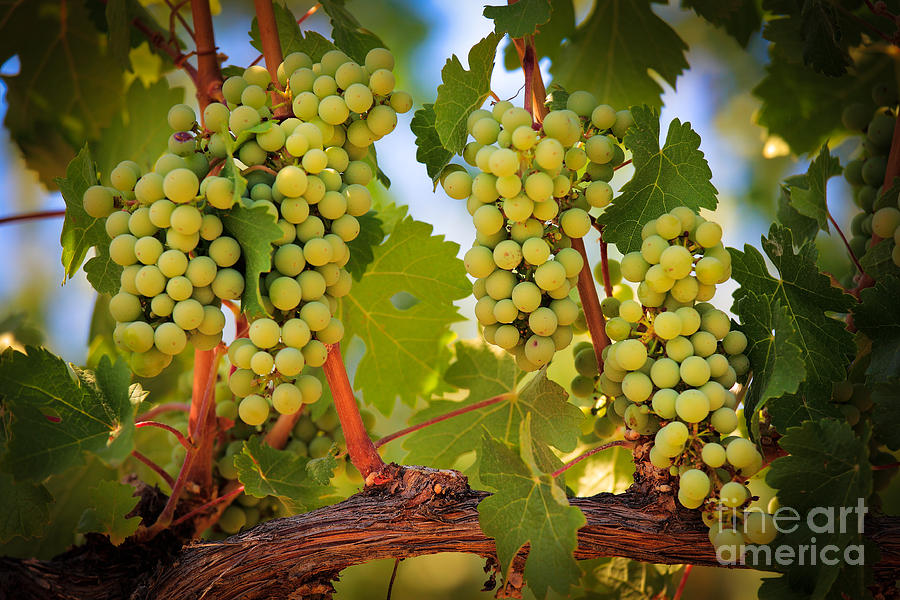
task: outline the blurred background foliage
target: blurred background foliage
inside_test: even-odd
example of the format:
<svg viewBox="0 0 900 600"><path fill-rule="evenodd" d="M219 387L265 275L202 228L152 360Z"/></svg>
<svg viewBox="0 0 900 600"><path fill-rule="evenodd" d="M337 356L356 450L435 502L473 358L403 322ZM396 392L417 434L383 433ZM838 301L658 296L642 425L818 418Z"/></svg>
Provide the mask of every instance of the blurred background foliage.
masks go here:
<svg viewBox="0 0 900 600"><path fill-rule="evenodd" d="M0 174L5 192L0 197L0 216L64 207L53 182L84 141L90 141L100 162L122 159L119 149L136 143L127 136L146 136L148 148L164 147L146 127L153 109L164 111L175 98L193 98L189 81L164 54L155 54L140 37L123 41L104 37L104 3L99 0L30 0L13 18L0 20L0 70L2 77L0 107L6 127L0 133ZM727 25L745 45L676 2L653 4L653 11L674 29L687 46L687 68L679 74L648 72L662 91L662 128L674 117L689 122L702 138L701 148L709 161L721 203L716 217L724 226L727 246L756 245L774 217L781 182L787 175L806 172L808 157L791 153L787 144L758 124L762 101L754 94L770 63L768 43L752 25L737 20ZM81 364L88 362L89 331L103 326L103 308L94 315L96 296L81 271L65 283L59 256L60 218L3 226L0 230L0 349L11 344L42 343L65 359ZM347 5L363 25L376 32L397 55L398 87L411 91L417 106L434 100L442 65L451 54L464 56L472 45L491 30L491 22L482 17L482 2L439 2L435 0L357 0ZM380 192L381 200L408 206L411 216L434 225L435 232L467 249L474 234L464 205L434 191L424 167L416 162L414 139L408 128L412 112L405 114L389 146L379 148L381 166L394 182L390 190ZM400 563L393 598L488 598L492 592L477 592L487 577L478 557L457 554L415 558ZM254 9L251 0L214 0L216 42L228 65L247 65L258 56L247 37ZM645 598L667 589L681 572L606 560L583 565L589 570L630 574L621 588L583 593L585 598ZM759 574L696 568L685 594L685 598L755 598ZM572 472L580 495L623 490L630 481L630 455L612 451L607 459ZM385 593L394 561L380 561L346 570L336 585L339 598L379 597ZM522 77L509 49L500 44L497 63L492 87L499 97L521 99ZM841 243L835 236L819 235L820 266L840 279L850 271ZM853 213L850 191L841 177L829 181L830 207L837 222L846 228ZM563 73L569 82L592 77L613 66L595 58ZM399 405L390 418L379 417L374 432L383 435L404 426L412 410ZM471 298L459 303L466 320L453 326L460 339L476 337ZM65 540L49 540L46 548L7 545L2 553L52 555ZM175 374L147 385L159 395L183 395ZM169 9L162 0L140 0L167 33ZM590 0L574 1L574 23L587 24L596 9ZM559 383L568 383L575 370L562 354L550 373ZM318 11L303 24L328 36L331 28L324 11ZM857 143L831 139L832 150L846 164ZM565 59L557 38L537 47L540 52ZM286 5L297 15L303 15L314 3L290 0ZM545 58L541 64L547 81L563 68ZM399 460L404 455L398 443L387 448L386 459ZM59 33L59 10L69 11L66 35ZM729 289L723 289L716 301L727 309ZM17 53L27 35L29 52ZM786 89L782 98L769 99L793 102ZM66 67L68 59L79 66L75 71ZM108 127L117 135L100 136Z"/></svg>

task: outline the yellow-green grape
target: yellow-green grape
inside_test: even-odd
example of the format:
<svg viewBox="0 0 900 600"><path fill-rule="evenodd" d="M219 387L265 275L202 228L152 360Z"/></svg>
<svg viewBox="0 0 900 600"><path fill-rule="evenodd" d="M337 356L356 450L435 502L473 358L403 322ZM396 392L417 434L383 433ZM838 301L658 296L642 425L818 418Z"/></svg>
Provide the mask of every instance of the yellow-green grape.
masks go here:
<svg viewBox="0 0 900 600"><path fill-rule="evenodd" d="M585 198L592 207L599 208L604 208L612 202L613 192L612 188L608 183L601 181L593 181L585 190Z"/></svg>
<svg viewBox="0 0 900 600"><path fill-rule="evenodd" d="M311 404L317 402L321 396L323 388L321 383L317 378L310 375L300 375L295 381L294 385L300 390L304 404Z"/></svg>
<svg viewBox="0 0 900 600"><path fill-rule="evenodd" d="M169 110L167 116L167 121L171 129L178 131L187 131L193 126L196 120L196 116L192 108L184 104L174 104Z"/></svg>
<svg viewBox="0 0 900 600"><path fill-rule="evenodd" d="M654 384L659 388L673 388L680 382L679 365L674 361L668 358L659 358L653 364L650 370L650 376Z"/></svg>
<svg viewBox="0 0 900 600"><path fill-rule="evenodd" d="M698 387L706 383L709 379L710 371L708 363L704 359L699 356L691 356L686 358L681 362L680 369L681 378L687 384L691 386Z"/></svg>
<svg viewBox="0 0 900 600"><path fill-rule="evenodd" d="M616 361L626 370L632 371L640 369L646 361L647 357L646 347L638 340L629 339L616 343Z"/></svg>
<svg viewBox="0 0 900 600"><path fill-rule="evenodd" d="M738 422L737 416L734 410L729 407L723 406L715 411L710 418L710 423L715 430L723 434L729 434L737 428Z"/></svg>
<svg viewBox="0 0 900 600"><path fill-rule="evenodd" d="M197 301L193 299L188 299L183 301L177 302L173 310L172 317L174 322L185 331L189 331L197 328L203 320L204 314L203 306Z"/></svg>
<svg viewBox="0 0 900 600"><path fill-rule="evenodd" d="M449 197L456 199L466 199L471 194L472 184L472 178L466 171L456 171L446 176L441 183L443 188Z"/></svg>
<svg viewBox="0 0 900 600"><path fill-rule="evenodd" d="M628 399L636 403L641 403L649 399L653 389L653 384L648 376L640 372L630 372L623 378L622 385L623 392Z"/></svg>
<svg viewBox="0 0 900 600"><path fill-rule="evenodd" d="M297 412L303 403L303 397L301 392L293 383L281 383L272 391L272 404L276 411L282 414L293 414Z"/></svg>
<svg viewBox="0 0 900 600"><path fill-rule="evenodd" d="M651 265L645 260L640 252L635 251L629 253L624 256L621 262L621 270L623 278L628 281L636 283L643 281Z"/></svg>
<svg viewBox="0 0 900 600"><path fill-rule="evenodd" d="M164 179L163 187L166 197L176 204L181 204L186 203L192 200L196 197L199 190L199 181L197 175L192 171L186 168L176 168L167 173Z"/></svg>
<svg viewBox="0 0 900 600"><path fill-rule="evenodd" d="M731 508L735 508L744 504L749 496L747 489L743 484L733 481L724 484L720 490L720 500L724 506Z"/></svg>
<svg viewBox="0 0 900 600"><path fill-rule="evenodd" d="M756 510L751 510L746 512L744 517L743 532L744 536L751 542L757 544L769 544L774 540L778 533L773 519L769 514Z"/></svg>
<svg viewBox="0 0 900 600"><path fill-rule="evenodd" d="M755 461L759 454L752 442L743 438L735 438L726 446L726 454L728 462L735 467L740 468L748 466Z"/></svg>
<svg viewBox="0 0 900 600"><path fill-rule="evenodd" d="M255 346L259 348L270 348L274 346L278 343L281 331L278 323L271 319L267 318L262 318L256 320L251 323L248 331L248 336Z"/></svg>
<svg viewBox="0 0 900 600"><path fill-rule="evenodd" d="M722 234L721 226L716 223L708 221L697 226L692 237L696 240L699 245L705 248L711 248L716 246L721 242Z"/></svg>
<svg viewBox="0 0 900 600"><path fill-rule="evenodd" d="M274 359L270 353L263 350L259 350L253 354L250 364L251 368L251 371L257 375L264 376L270 374L274 366Z"/></svg>
<svg viewBox="0 0 900 600"><path fill-rule="evenodd" d="M124 338L125 342L129 349L137 353L145 352L151 349L154 343L154 331L151 325L142 321L136 321L125 327Z"/></svg>
<svg viewBox="0 0 900 600"><path fill-rule="evenodd" d="M672 312L664 312L657 315L653 322L653 329L657 336L665 340L673 339L681 334L682 328L682 321L676 313Z"/></svg>
<svg viewBox="0 0 900 600"><path fill-rule="evenodd" d="M689 423L698 423L707 417L709 413L709 402L707 397L701 391L694 389L687 389L679 394L676 400L675 407L678 417L682 420Z"/></svg>
<svg viewBox="0 0 900 600"><path fill-rule="evenodd" d="M233 300L240 298L244 288L244 279L240 272L233 269L228 268L226 269L219 269L211 285L212 290L217 298Z"/></svg>
<svg viewBox="0 0 900 600"><path fill-rule="evenodd" d="M413 101L412 97L409 93L401 91L396 91L391 94L389 104L398 113L402 114L408 112L413 107Z"/></svg>
<svg viewBox="0 0 900 600"><path fill-rule="evenodd" d="M267 402L263 397L256 394L251 394L242 399L239 405L238 412L241 419L249 425L254 426L262 425L268 419L269 413L269 406Z"/></svg>
<svg viewBox="0 0 900 600"><path fill-rule="evenodd" d="M726 353L733 355L737 355L743 353L747 346L748 342L746 336L743 332L735 330L728 333L722 338L722 346Z"/></svg>
<svg viewBox="0 0 900 600"><path fill-rule="evenodd" d="M527 360L539 367L550 362L555 352L555 345L550 338L536 335L533 335L526 341L524 349Z"/></svg>
<svg viewBox="0 0 900 600"><path fill-rule="evenodd" d="M114 204L114 197L111 191L106 187L95 185L88 188L84 193L82 198L85 211L91 216L95 218L103 218L108 216L115 209Z"/></svg>
<svg viewBox="0 0 900 600"><path fill-rule="evenodd" d="M297 318L292 318L285 322L281 329L281 334L283 343L288 346L294 348L301 349L309 343L311 338L311 332L309 327L304 320Z"/></svg>
<svg viewBox="0 0 900 600"><path fill-rule="evenodd" d="M305 365L305 360L299 349L292 347L287 347L279 350L275 356L275 368L281 374L287 376L293 376L299 374Z"/></svg>
<svg viewBox="0 0 900 600"><path fill-rule="evenodd" d="M719 444L714 442L709 442L704 445L701 451L701 458L706 465L713 468L718 468L725 464L726 458L725 448Z"/></svg>
<svg viewBox="0 0 900 600"><path fill-rule="evenodd" d="M186 346L187 342L187 338L183 330L174 323L169 322L158 325L154 333L154 343L157 349L164 354L171 355L179 354Z"/></svg>
<svg viewBox="0 0 900 600"><path fill-rule="evenodd" d="M710 482L709 477L702 470L696 469L689 469L682 474L679 480L680 492L688 498L702 501L709 494Z"/></svg>
<svg viewBox="0 0 900 600"><path fill-rule="evenodd" d="M553 171L561 167L564 159L565 153L563 145L555 139L551 138L545 138L535 146L534 159L538 166L547 171Z"/></svg>
<svg viewBox="0 0 900 600"><path fill-rule="evenodd" d="M654 412L660 417L664 419L673 419L676 415L675 405L678 393L674 389L665 388L659 390L653 395L651 405Z"/></svg>

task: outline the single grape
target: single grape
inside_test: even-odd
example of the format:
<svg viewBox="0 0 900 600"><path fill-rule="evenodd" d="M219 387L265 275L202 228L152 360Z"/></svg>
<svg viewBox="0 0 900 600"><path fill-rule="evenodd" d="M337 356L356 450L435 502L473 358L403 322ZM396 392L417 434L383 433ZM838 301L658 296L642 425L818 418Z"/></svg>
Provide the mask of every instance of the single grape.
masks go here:
<svg viewBox="0 0 900 600"><path fill-rule="evenodd" d="M709 494L710 483L709 477L702 471L698 469L689 469L681 475L679 481L680 490L687 498L703 500Z"/></svg>
<svg viewBox="0 0 900 600"><path fill-rule="evenodd" d="M675 406L678 417L684 421L690 423L698 423L704 419L709 413L709 402L705 394L695 389L687 389L678 395Z"/></svg>

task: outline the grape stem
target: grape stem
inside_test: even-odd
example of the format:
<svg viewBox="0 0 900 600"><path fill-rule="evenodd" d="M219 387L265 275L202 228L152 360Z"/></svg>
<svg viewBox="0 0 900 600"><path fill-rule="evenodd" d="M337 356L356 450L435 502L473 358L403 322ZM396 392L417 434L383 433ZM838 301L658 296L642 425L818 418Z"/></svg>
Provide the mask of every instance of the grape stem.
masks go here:
<svg viewBox="0 0 900 600"><path fill-rule="evenodd" d="M198 100L201 112L213 101L224 101L221 90L222 78L215 42L209 0L191 0L191 5L193 22L196 29L195 34L197 62L198 66L196 83Z"/></svg>
<svg viewBox="0 0 900 600"><path fill-rule="evenodd" d="M896 468L900 467L900 462L894 462L889 464L879 465L875 465L871 466L871 470L875 471L896 469Z"/></svg>
<svg viewBox="0 0 900 600"><path fill-rule="evenodd" d="M573 247L581 254L583 261L582 269L578 277L577 285L582 307L588 326L596 356L599 372L603 372L602 350L611 343L605 331L605 319L600 308L600 303L588 260L583 239L574 237L571 241Z"/></svg>
<svg viewBox="0 0 900 600"><path fill-rule="evenodd" d="M632 163L632 159L629 159L614 167L613 170L618 170Z"/></svg>
<svg viewBox="0 0 900 600"><path fill-rule="evenodd" d="M173 434L182 446L186 449L191 449L193 446L189 440L179 431L175 428L167 424L156 421L143 420L134 424L135 429L146 427L155 427L166 431Z"/></svg>
<svg viewBox="0 0 900 600"><path fill-rule="evenodd" d="M148 421L161 414L168 412L190 412L190 405L186 403L176 403L165 403L155 406L146 412L141 414L136 417L136 422L144 421Z"/></svg>
<svg viewBox="0 0 900 600"><path fill-rule="evenodd" d="M193 451L189 450L189 455L193 453L197 457L188 475L189 480L198 486L205 495L212 489L212 463L213 447L216 436L218 423L215 414L213 398L220 358L224 352L224 344L219 344L215 349L207 351L195 350L194 376L188 432L195 446Z"/></svg>
<svg viewBox="0 0 900 600"><path fill-rule="evenodd" d="M254 0L254 4L265 63L273 83L281 91L283 87L278 80L277 69L283 60L282 51L273 6L271 0Z"/></svg>
<svg viewBox="0 0 900 600"><path fill-rule="evenodd" d="M148 25L138 18L134 18L131 23L147 38L148 42L158 49L166 53L170 58L175 66L185 71L195 85L197 86L199 78L197 69L187 61L187 56L180 51L179 45L177 39L166 40L164 36L152 29ZM103 0L104 4L108 0Z"/></svg>
<svg viewBox="0 0 900 600"><path fill-rule="evenodd" d="M393 587L396 577L398 569L399 564L401 560L400 558L396 558L394 564L388 586L386 600L391 600Z"/></svg>
<svg viewBox="0 0 900 600"><path fill-rule="evenodd" d="M177 43L175 20L178 20L192 39L195 39L195 34L184 18L180 13L180 9L190 0L183 0L176 5L172 4L171 0L164 0L170 11L169 25L170 33L170 42Z"/></svg>
<svg viewBox="0 0 900 600"><path fill-rule="evenodd" d="M296 21L297 25L300 25L311 16L321 8L321 3L316 3L301 17ZM250 63L250 67L251 66L257 65L260 61L264 59L264 54L260 54Z"/></svg>
<svg viewBox="0 0 900 600"><path fill-rule="evenodd" d="M678 587L674 595L672 600L680 600L682 596L684 590L689 576L693 568L692 564L685 565L686 566Z"/></svg>
<svg viewBox="0 0 900 600"><path fill-rule="evenodd" d="M383 469L385 465L377 451L363 424L355 397L340 353L340 343L328 346L328 354L323 367L347 444L347 448L351 461L364 478Z"/></svg>
<svg viewBox="0 0 900 600"><path fill-rule="evenodd" d="M267 433L264 440L270 447L281 450L285 447L293 429L303 412L302 406L301 409L292 414L281 414L272 427Z"/></svg>
<svg viewBox="0 0 900 600"><path fill-rule="evenodd" d="M865 275L866 273L852 249L842 230L837 223L830 211L826 211L828 218L838 233L847 250L852 261L861 274Z"/></svg>
<svg viewBox="0 0 900 600"><path fill-rule="evenodd" d="M634 446L631 442L623 440L617 440L601 445L583 453L565 464L550 475L554 479L572 467L591 456L607 449L618 446L631 448Z"/></svg>
<svg viewBox="0 0 900 600"><path fill-rule="evenodd" d="M7 216L8 217L0 217L0 225L17 222L50 218L61 217L65 215L65 209L61 210L43 211L38 211Z"/></svg>
<svg viewBox="0 0 900 600"><path fill-rule="evenodd" d="M144 455L136 450L134 450L130 453L133 457L146 465L154 471L166 482L170 489L173 489L175 483L171 476L159 465Z"/></svg>
<svg viewBox="0 0 900 600"><path fill-rule="evenodd" d="M604 241L603 234L604 226L601 225L596 221L592 219L593 224L599 234L599 238L601 258L601 271L603 278L604 289L606 297L613 297L613 292L612 285L610 279L608 256L608 243Z"/></svg>
<svg viewBox="0 0 900 600"><path fill-rule="evenodd" d="M535 61L535 49L533 43L530 42L531 39L529 35L526 39L525 48L522 61L525 84L524 102L525 108L532 117L534 117L534 103L533 88Z"/></svg>
<svg viewBox="0 0 900 600"><path fill-rule="evenodd" d="M224 494L192 510L184 515L173 521L172 526L174 527L197 515L204 513L209 509L219 504L233 500L234 498L245 490L244 484L239 486Z"/></svg>
<svg viewBox="0 0 900 600"><path fill-rule="evenodd" d="M457 416L505 401L514 396L513 392L501 394L493 397L452 411L398 431L383 437L376 441L374 445L378 448L385 444L398 438L409 434L429 426Z"/></svg>

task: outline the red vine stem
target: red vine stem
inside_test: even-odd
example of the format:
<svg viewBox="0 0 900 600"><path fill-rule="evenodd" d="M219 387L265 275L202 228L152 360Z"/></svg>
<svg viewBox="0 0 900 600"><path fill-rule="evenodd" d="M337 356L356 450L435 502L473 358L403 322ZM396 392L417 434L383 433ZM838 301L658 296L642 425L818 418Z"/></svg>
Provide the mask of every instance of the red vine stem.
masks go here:
<svg viewBox="0 0 900 600"><path fill-rule="evenodd" d="M0 218L0 225L9 223L50 218L61 217L65 215L65 210L42 211L38 211L8 216Z"/></svg>
<svg viewBox="0 0 900 600"><path fill-rule="evenodd" d="M845 246L852 261L861 274L865 274L865 271L857 258L843 232L835 220L830 212L826 210L828 218L838 233L842 241Z"/></svg>
<svg viewBox="0 0 900 600"><path fill-rule="evenodd" d="M141 453L134 449L131 453L133 457L146 465L154 471L166 482L170 489L174 488L175 483L171 476L161 467L156 463Z"/></svg>
<svg viewBox="0 0 900 600"><path fill-rule="evenodd" d="M449 412L401 430L395 432L379 439L374 444L376 448L396 439L445 420L507 400L515 394L511 392L499 395Z"/></svg>
<svg viewBox="0 0 900 600"><path fill-rule="evenodd" d="M340 343L330 345L326 361L323 367L334 401L346 442L351 461L364 478L383 469L385 465L377 451L363 424L352 388L350 384L340 351Z"/></svg>
<svg viewBox="0 0 900 600"><path fill-rule="evenodd" d="M148 40L152 45L167 53L175 66L184 70L196 87L199 83L199 78L197 69L187 61L187 56L180 51L176 43L169 42L160 34L152 29L145 23L138 18L134 18L132 23Z"/></svg>
<svg viewBox="0 0 900 600"><path fill-rule="evenodd" d="M900 467L900 462L891 463L882 465L873 465L870 469L874 471L883 470L897 469L896 468Z"/></svg>
<svg viewBox="0 0 900 600"><path fill-rule="evenodd" d="M265 58L266 66L274 85L280 90L284 89L278 80L277 69L283 59L281 46L273 8L272 0L254 0L254 4L263 52Z"/></svg>
<svg viewBox="0 0 900 600"><path fill-rule="evenodd" d="M321 3L316 3L301 17L295 22L300 25L317 11L321 7ZM259 54L250 64L250 66L254 66L264 59L264 54Z"/></svg>
<svg viewBox="0 0 900 600"><path fill-rule="evenodd" d="M597 226L599 234L599 238L601 258L601 271L603 278L604 289L606 297L613 297L613 292L612 285L610 279L608 256L608 243L603 240L603 226Z"/></svg>
<svg viewBox="0 0 900 600"><path fill-rule="evenodd" d="M193 390L189 420L189 433L195 445L194 452L198 457L189 473L189 479L205 491L212 489L212 457L218 422L215 415L214 404L214 393L220 357L224 354L224 344L219 344L215 349L207 351L195 350Z"/></svg>
<svg viewBox="0 0 900 600"><path fill-rule="evenodd" d="M141 421L136 423L135 424L135 428L150 427L156 427L172 433L178 440L181 445L187 449L193 448L191 442L179 431L175 428L167 424L155 421Z"/></svg>
<svg viewBox="0 0 900 600"><path fill-rule="evenodd" d="M205 512L210 508L232 499L244 491L244 485L241 485L236 488L219 497L216 498L194 509L172 522L172 526L174 527L184 522L197 515Z"/></svg>
<svg viewBox="0 0 900 600"><path fill-rule="evenodd" d="M681 598L690 574L693 568L692 564L685 565L686 566L678 587L672 600L680 600Z"/></svg>
<svg viewBox="0 0 900 600"><path fill-rule="evenodd" d="M223 100L221 92L222 77L217 54L211 15L209 0L191 0L192 17L195 28L196 51L198 67L197 90L197 98L202 112L210 102Z"/></svg>
<svg viewBox="0 0 900 600"><path fill-rule="evenodd" d="M603 368L602 351L610 342L605 330L605 320L600 307L600 303L588 260L583 240L579 237L571 240L573 248L581 254L583 261L582 269L578 277L577 287L590 334L594 347L599 370L602 374Z"/></svg>
<svg viewBox="0 0 900 600"><path fill-rule="evenodd" d="M535 51L533 43L526 43L522 61L522 65L525 81L524 106L530 115L534 116L534 97L533 93L535 60Z"/></svg>
<svg viewBox="0 0 900 600"><path fill-rule="evenodd" d="M630 441L618 440L594 448L582 454L568 462L551 474L551 477L556 478L567 470L589 457L600 452L616 446L629 447L630 449L633 445Z"/></svg>
<svg viewBox="0 0 900 600"><path fill-rule="evenodd" d="M303 412L302 408L292 414L283 414L279 416L275 423L265 436L264 441L271 447L280 450L285 447L293 429Z"/></svg>
<svg viewBox="0 0 900 600"><path fill-rule="evenodd" d="M186 403L165 403L156 406L144 413L136 417L135 421L148 421L161 414L168 412L190 412L190 405Z"/></svg>
<svg viewBox="0 0 900 600"><path fill-rule="evenodd" d="M632 163L632 159L629 159L625 161L618 165L613 168L614 171L622 168Z"/></svg>
<svg viewBox="0 0 900 600"><path fill-rule="evenodd" d="M179 11L185 3L186 4L188 0L184 0L176 6L171 3L171 0L165 0L166 5L170 8L170 31L173 42L176 38L177 40L175 32L174 19L178 20L192 39L195 39L195 34Z"/></svg>

